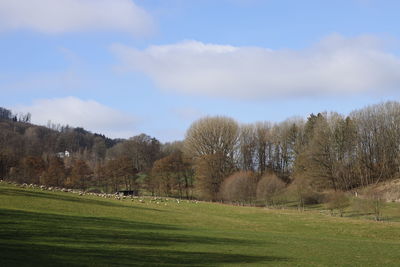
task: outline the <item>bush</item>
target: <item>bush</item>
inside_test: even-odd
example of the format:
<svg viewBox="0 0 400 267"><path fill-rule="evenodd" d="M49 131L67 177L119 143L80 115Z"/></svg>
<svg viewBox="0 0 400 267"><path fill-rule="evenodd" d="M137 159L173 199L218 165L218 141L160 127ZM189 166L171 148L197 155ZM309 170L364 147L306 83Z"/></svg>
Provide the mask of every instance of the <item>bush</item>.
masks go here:
<svg viewBox="0 0 400 267"><path fill-rule="evenodd" d="M286 184L274 174L270 174L262 177L260 181L258 182L257 187L257 199L258 201L262 201L268 205L275 205L279 202L277 198L283 191L285 188Z"/></svg>
<svg viewBox="0 0 400 267"><path fill-rule="evenodd" d="M312 205L319 204L323 203L325 198L324 194L311 190L304 192L303 197L304 204L308 205Z"/></svg>
<svg viewBox="0 0 400 267"><path fill-rule="evenodd" d="M293 181L288 187L286 191L286 195L293 201L297 202L298 210L304 210L304 205L312 205L324 203L325 195L313 189L313 188L310 184L310 180L301 176L297 176Z"/></svg>
<svg viewBox="0 0 400 267"><path fill-rule="evenodd" d="M241 203L253 203L255 199L256 193L257 178L255 174L249 171L245 172L241 171L242 172L237 172L225 179L221 186L220 192L224 201L234 202Z"/></svg>
<svg viewBox="0 0 400 267"><path fill-rule="evenodd" d="M335 192L333 192L327 196L327 200L326 207L330 210L332 215L334 210L338 210L340 215L340 217L342 217L344 212L344 209L350 205L350 200L348 196L343 192L339 191Z"/></svg>

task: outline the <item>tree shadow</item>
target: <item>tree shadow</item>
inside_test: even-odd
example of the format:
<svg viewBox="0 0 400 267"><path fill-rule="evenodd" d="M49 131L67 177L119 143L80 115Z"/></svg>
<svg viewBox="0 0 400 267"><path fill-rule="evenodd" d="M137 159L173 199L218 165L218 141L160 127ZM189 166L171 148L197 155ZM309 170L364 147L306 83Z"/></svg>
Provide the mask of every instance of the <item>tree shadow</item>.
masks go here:
<svg viewBox="0 0 400 267"><path fill-rule="evenodd" d="M261 244L251 240L228 238L219 238L206 235L195 235L184 233L185 229L179 228L172 225L139 222L108 218L59 215L2 209L0 209L0 249L2 256L0 260L0 266L34 265L43 266L72 266L111 265L126 266L130 265L147 266L196 266L213 265L234 263L239 264L289 261L287 258L268 256L259 256L231 253L221 253L212 249L219 246L236 246L246 248L253 246L260 246ZM176 250L179 244L185 246L189 251ZM205 250L213 252L203 252Z"/></svg>
<svg viewBox="0 0 400 267"><path fill-rule="evenodd" d="M1 259L2 266L213 266L229 264L233 264L244 265L252 263L258 263L263 264L287 261L285 258L269 256L254 256L239 254L229 254L214 252L191 252L145 248L121 248L117 250L105 249L95 249L62 247L58 247L43 245L16 245L12 244L7 246L0 244L0 249L6 256ZM9 256L18 254L22 256L19 258Z"/></svg>

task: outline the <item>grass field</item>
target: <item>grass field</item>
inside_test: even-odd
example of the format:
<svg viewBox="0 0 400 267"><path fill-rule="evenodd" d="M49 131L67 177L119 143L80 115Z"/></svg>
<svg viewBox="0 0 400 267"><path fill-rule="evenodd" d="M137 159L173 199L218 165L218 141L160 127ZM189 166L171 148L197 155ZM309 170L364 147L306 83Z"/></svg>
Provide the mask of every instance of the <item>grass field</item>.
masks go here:
<svg viewBox="0 0 400 267"><path fill-rule="evenodd" d="M209 203L199 203L170 201L165 203L143 203L121 200L105 199L93 196L81 196L69 193L41 191L36 189L24 189L2 183L0 189L0 266L116 266L131 265L154 266L215 266L244 265L265 266L400 266L400 222L375 222L368 220L331 217L317 211L299 212L292 210L268 210L260 208L238 207Z"/></svg>

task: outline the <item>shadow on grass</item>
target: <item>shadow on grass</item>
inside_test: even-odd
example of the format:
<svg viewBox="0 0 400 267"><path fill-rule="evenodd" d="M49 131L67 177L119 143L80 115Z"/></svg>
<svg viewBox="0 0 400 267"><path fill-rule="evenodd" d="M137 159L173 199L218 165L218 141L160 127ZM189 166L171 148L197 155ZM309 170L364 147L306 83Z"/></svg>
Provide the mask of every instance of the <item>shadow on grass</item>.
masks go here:
<svg viewBox="0 0 400 267"><path fill-rule="evenodd" d="M107 206L110 207L116 207L129 208L142 209L158 211L163 212L163 210L155 209L144 207L139 207L135 206L135 207L130 206L122 205L116 201L112 202L108 200L101 200L89 199L85 197L82 197L74 195L69 196L68 194L72 194L73 193L52 194L48 192L31 191L19 189L8 189L0 188L0 194L12 196L19 196L26 197L41 198L57 200L93 205Z"/></svg>
<svg viewBox="0 0 400 267"><path fill-rule="evenodd" d="M137 222L106 218L59 215L0 209L0 250L2 255L0 261L0 266L18 266L26 264L32 266L57 266L120 265L164 266L189 265L196 266L225 264L234 263L238 264L276 262L287 261L289 259L270 256L256 256L240 254L218 253L215 248L227 246L240 247L239 251L249 250L250 246L257 246L261 244L247 240L228 238L220 238L209 236L199 236L185 233L183 229L171 225ZM181 251L175 246L184 244L185 251Z"/></svg>
<svg viewBox="0 0 400 267"><path fill-rule="evenodd" d="M14 245L4 246L0 243L0 250L6 255L0 262L4 260L4 266L212 266L228 264L234 264L243 265L251 263L261 263L266 264L267 262L274 263L281 262L287 260L278 257L266 256L252 256L236 254L228 254L213 252L191 252L141 248L121 248L117 250L103 249L98 249L54 247L45 245L37 245L33 246L27 245ZM22 257L18 260L9 256L18 254Z"/></svg>

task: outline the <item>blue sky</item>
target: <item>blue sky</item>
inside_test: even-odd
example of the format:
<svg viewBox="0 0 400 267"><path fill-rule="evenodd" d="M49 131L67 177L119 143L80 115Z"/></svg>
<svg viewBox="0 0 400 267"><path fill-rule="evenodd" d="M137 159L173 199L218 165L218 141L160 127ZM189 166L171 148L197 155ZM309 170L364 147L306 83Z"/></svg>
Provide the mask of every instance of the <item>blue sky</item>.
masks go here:
<svg viewBox="0 0 400 267"><path fill-rule="evenodd" d="M398 13L400 2L387 0L308 1L270 0L109 0L5 0L0 2L0 105L18 112L32 112L32 122L45 125L47 121L78 126L113 137L129 137L143 132L156 137L163 142L183 139L186 130L194 120L206 115L227 115L243 123L267 120L275 123L294 116L305 117L313 112L334 111L346 114L355 109L383 101L400 99L400 20Z"/></svg>

